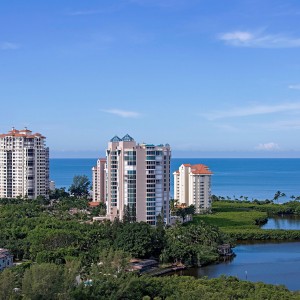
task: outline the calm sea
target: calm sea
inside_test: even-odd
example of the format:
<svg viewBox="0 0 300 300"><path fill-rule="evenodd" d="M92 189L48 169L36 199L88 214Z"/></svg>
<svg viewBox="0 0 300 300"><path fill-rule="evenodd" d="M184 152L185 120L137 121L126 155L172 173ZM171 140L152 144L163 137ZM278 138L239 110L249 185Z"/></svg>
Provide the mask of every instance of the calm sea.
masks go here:
<svg viewBox="0 0 300 300"><path fill-rule="evenodd" d="M272 199L276 191L284 192L288 197L280 199L280 202L288 201L290 195L300 196L300 159L223 159L173 158L171 165L171 170L172 174L182 163L196 164L201 163L206 165L213 171L212 186L212 194L225 197L227 196L239 198L243 196L249 197L249 200L255 199ZM96 164L96 159L50 159L50 178L55 181L57 187L69 187L72 181L74 175L87 175L91 180L92 174L91 168ZM173 195L173 176L171 176L171 195Z"/></svg>

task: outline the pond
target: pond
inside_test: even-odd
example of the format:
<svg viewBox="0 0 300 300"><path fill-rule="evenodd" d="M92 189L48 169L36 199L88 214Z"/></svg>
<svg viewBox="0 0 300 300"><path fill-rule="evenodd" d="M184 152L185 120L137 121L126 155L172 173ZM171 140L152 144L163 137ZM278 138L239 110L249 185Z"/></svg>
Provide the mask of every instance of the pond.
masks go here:
<svg viewBox="0 0 300 300"><path fill-rule="evenodd" d="M284 217L277 216L279 217L268 218L268 222L260 227L263 229L275 229L294 230L300 230L300 217L298 216L282 216Z"/></svg>
<svg viewBox="0 0 300 300"><path fill-rule="evenodd" d="M224 262L199 268L188 269L183 271L181 275L187 275L194 276L199 278L205 276L212 278L218 277L223 274L229 276L235 276L243 280L247 280L257 282L259 281L277 285L284 285L291 290L300 290L300 242L269 243L250 244L240 245L234 248L236 255L231 261Z"/></svg>

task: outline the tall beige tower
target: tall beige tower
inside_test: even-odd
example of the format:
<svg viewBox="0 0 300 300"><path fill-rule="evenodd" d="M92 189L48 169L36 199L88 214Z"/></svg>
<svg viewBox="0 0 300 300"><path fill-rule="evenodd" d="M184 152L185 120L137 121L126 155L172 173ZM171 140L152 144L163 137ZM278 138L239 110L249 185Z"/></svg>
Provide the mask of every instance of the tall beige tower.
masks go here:
<svg viewBox="0 0 300 300"><path fill-rule="evenodd" d="M177 171L173 173L174 177L174 199L178 200L179 204L186 204L187 206L194 205L196 209L196 213L199 213L211 210L211 177L212 173L206 165L200 164L194 165L186 164L182 164Z"/></svg>
<svg viewBox="0 0 300 300"><path fill-rule="evenodd" d="M96 166L92 168L92 188L93 202L105 202L105 198L106 194L105 190L106 182L106 176L105 172L106 160L105 158L100 158L97 160L97 164Z"/></svg>
<svg viewBox="0 0 300 300"><path fill-rule="evenodd" d="M144 221L152 225L156 225L157 217L159 214L163 217L165 224L169 223L170 164L171 152L169 144L156 146L151 144L137 144L131 136L125 135L122 139L116 136L112 138L108 144L106 170L106 193L107 213L111 220L117 217L123 219L125 215L129 215L137 221Z"/></svg>
<svg viewBox="0 0 300 300"><path fill-rule="evenodd" d="M49 148L46 147L45 142L46 138L39 133L34 133L26 128L23 130L17 130L13 128L12 130L5 134L0 134L0 197L5 198L13 198L19 196L31 199L35 198L40 195L47 197L49 192Z"/></svg>

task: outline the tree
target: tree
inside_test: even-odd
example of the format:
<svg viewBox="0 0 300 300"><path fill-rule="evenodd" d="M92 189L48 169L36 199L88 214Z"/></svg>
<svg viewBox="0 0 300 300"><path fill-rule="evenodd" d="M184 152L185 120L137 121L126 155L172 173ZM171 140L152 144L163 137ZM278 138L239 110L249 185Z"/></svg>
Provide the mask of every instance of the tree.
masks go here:
<svg viewBox="0 0 300 300"><path fill-rule="evenodd" d="M181 217L182 218L182 222L186 222L185 221L187 214L186 208L181 208L181 207L176 210L176 215Z"/></svg>
<svg viewBox="0 0 300 300"><path fill-rule="evenodd" d="M196 213L196 209L194 205L191 205L185 208L187 213L187 215L194 215Z"/></svg>
<svg viewBox="0 0 300 300"><path fill-rule="evenodd" d="M274 196L273 200L274 200L278 202L279 200L279 198L287 196L286 195L286 194L280 191L277 191Z"/></svg>
<svg viewBox="0 0 300 300"><path fill-rule="evenodd" d="M85 197L89 196L89 191L91 183L86 175L75 175L73 179L73 182L69 189L69 192L73 195L79 197Z"/></svg>
<svg viewBox="0 0 300 300"><path fill-rule="evenodd" d="M170 209L171 215L174 215L176 211L176 209L178 205L179 202L178 199L171 199L170 202Z"/></svg>
<svg viewBox="0 0 300 300"><path fill-rule="evenodd" d="M122 276L125 272L128 267L129 267L130 259L131 258L129 254L121 250L114 250L111 248L109 249L105 249L100 252L99 257L98 263L93 265L92 269L92 273L94 276L98 274L102 274L116 276Z"/></svg>
<svg viewBox="0 0 300 300"><path fill-rule="evenodd" d="M7 269L6 269L1 273L0 274L0 299L14 299L12 297L14 293L13 289L16 287L15 284L15 276L11 270Z"/></svg>
<svg viewBox="0 0 300 300"><path fill-rule="evenodd" d="M51 198L49 199L53 199L55 200L63 198L69 197L69 193L64 190L67 188L63 187L61 188L57 188L53 191L50 191L49 197Z"/></svg>
<svg viewBox="0 0 300 300"><path fill-rule="evenodd" d="M129 223L136 222L136 205L134 204L130 204L132 205L124 205L124 211L123 222L125 223Z"/></svg>
<svg viewBox="0 0 300 300"><path fill-rule="evenodd" d="M63 291L64 278L63 277L63 268L54 264L35 264L25 271L22 283L22 292L26 299L38 300L57 299L59 294Z"/></svg>
<svg viewBox="0 0 300 300"><path fill-rule="evenodd" d="M126 252L131 254L133 257L137 257L141 258L146 257L152 254L153 250L153 239L154 229L148 224L144 222L125 223L116 233L116 237L114 243L116 249L121 249Z"/></svg>

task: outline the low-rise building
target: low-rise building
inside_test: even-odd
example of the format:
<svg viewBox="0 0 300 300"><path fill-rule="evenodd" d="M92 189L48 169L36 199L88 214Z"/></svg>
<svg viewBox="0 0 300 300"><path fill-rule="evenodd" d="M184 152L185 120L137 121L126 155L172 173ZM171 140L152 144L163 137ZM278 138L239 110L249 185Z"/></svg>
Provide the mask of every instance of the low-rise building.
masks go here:
<svg viewBox="0 0 300 300"><path fill-rule="evenodd" d="M4 270L5 268L12 267L13 265L13 255L11 254L10 253L8 249L0 248L0 271Z"/></svg>
<svg viewBox="0 0 300 300"><path fill-rule="evenodd" d="M187 164L182 164L177 171L173 173L174 177L174 199L178 200L179 204L186 204L186 206L195 205L196 213L200 213L211 210L211 177L212 173L206 165L200 164L193 165Z"/></svg>

